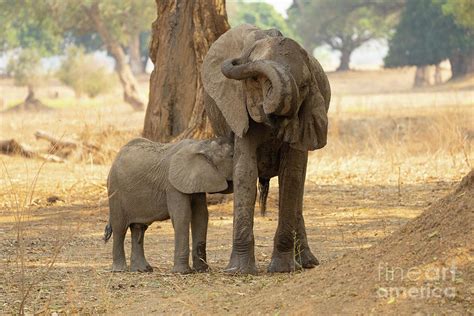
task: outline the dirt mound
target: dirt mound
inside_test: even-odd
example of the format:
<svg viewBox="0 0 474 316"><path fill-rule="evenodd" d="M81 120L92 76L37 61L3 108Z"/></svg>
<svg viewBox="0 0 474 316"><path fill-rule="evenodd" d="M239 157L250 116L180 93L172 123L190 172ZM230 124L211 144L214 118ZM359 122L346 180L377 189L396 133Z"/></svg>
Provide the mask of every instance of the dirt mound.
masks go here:
<svg viewBox="0 0 474 316"><path fill-rule="evenodd" d="M33 97L33 98L28 97L24 102L18 104L11 107L1 112L6 113L28 112L44 112L53 111L54 109L45 105L39 100Z"/></svg>
<svg viewBox="0 0 474 316"><path fill-rule="evenodd" d="M250 313L255 310L278 311L301 314L312 313L322 314L333 313L407 313L426 312L430 313L473 312L474 276L473 262L474 228L474 171L471 171L461 182L454 192L432 205L419 216L373 247L349 253L338 259L320 267L296 276L283 286L287 291L275 297L273 293L282 293L272 288L267 288L245 305Z"/></svg>

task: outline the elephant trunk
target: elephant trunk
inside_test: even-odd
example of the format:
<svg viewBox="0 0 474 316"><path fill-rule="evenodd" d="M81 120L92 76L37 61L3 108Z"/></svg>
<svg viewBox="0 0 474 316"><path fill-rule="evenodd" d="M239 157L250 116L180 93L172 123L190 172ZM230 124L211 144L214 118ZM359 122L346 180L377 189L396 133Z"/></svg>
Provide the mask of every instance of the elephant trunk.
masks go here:
<svg viewBox="0 0 474 316"><path fill-rule="evenodd" d="M269 178L259 177L258 189L259 191L259 204L260 208L261 216L265 216L266 215L266 211L267 199L269 190L270 180Z"/></svg>
<svg viewBox="0 0 474 316"><path fill-rule="evenodd" d="M299 92L295 80L288 70L286 70L282 64L269 60L259 60L251 62L243 63L242 58L224 60L221 69L222 73L228 78L238 80L247 79L253 77L263 76L267 79L262 83L263 101L263 109L266 115L292 116L297 109L298 96Z"/></svg>
<svg viewBox="0 0 474 316"><path fill-rule="evenodd" d="M112 232L112 227L110 223L107 223L106 227L105 225L104 235L103 239L106 244L108 240L109 240L111 236L113 231Z"/></svg>

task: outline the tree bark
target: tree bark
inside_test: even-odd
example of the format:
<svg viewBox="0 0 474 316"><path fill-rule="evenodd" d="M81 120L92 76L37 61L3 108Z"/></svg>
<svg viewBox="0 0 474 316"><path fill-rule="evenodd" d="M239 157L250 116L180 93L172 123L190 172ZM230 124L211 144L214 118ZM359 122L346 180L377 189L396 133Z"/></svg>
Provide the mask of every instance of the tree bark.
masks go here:
<svg viewBox="0 0 474 316"><path fill-rule="evenodd" d="M118 75L124 91L124 101L132 106L134 110L140 111L144 109L145 104L140 94L138 83L131 70L126 58L125 52L117 40L112 35L107 28L102 19L99 8L98 3L94 2L90 7L86 6L82 6L85 12L91 21L95 29L105 44L109 53L114 57L116 64L115 68Z"/></svg>
<svg viewBox="0 0 474 316"><path fill-rule="evenodd" d="M166 1L156 0L157 10L157 19L152 26L152 40L150 48L150 57L155 66L150 79L150 90L149 101L145 118L143 136L156 141L166 141L176 137L183 138L194 137L198 138L211 135L211 128L206 117L204 107L204 93L200 73L202 62L211 44L222 34L229 29L224 0L197 0L193 1L179 0L172 0Z"/></svg>
<svg viewBox="0 0 474 316"><path fill-rule="evenodd" d="M135 75L139 75L144 73L145 69L143 63L141 59L140 50L140 33L139 31L135 31L130 34L128 47L129 51L130 66L133 74Z"/></svg>
<svg viewBox="0 0 474 316"><path fill-rule="evenodd" d="M416 68L414 82L414 87L419 87L428 86L430 85L429 80L429 71L428 66L417 66Z"/></svg>
<svg viewBox="0 0 474 316"><path fill-rule="evenodd" d="M471 73L474 73L474 52L463 53L457 52L450 56L449 61L451 65L452 76L451 79L459 78Z"/></svg>
<svg viewBox="0 0 474 316"><path fill-rule="evenodd" d="M415 74L414 85L414 87L419 87L428 86L430 85L429 78L429 70L428 66L417 66Z"/></svg>
<svg viewBox="0 0 474 316"><path fill-rule="evenodd" d="M350 58L352 51L353 50L343 48L341 51L340 64L336 71L346 71L350 70L349 63L350 65Z"/></svg>

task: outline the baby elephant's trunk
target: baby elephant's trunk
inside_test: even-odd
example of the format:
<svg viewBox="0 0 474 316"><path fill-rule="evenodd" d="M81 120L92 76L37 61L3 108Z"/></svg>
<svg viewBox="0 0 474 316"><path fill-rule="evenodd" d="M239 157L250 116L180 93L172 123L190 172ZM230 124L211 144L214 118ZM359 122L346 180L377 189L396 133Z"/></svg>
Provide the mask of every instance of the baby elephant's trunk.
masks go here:
<svg viewBox="0 0 474 316"><path fill-rule="evenodd" d="M105 227L104 234L104 238L103 238L105 243L109 240L112 234L112 228L109 222Z"/></svg>

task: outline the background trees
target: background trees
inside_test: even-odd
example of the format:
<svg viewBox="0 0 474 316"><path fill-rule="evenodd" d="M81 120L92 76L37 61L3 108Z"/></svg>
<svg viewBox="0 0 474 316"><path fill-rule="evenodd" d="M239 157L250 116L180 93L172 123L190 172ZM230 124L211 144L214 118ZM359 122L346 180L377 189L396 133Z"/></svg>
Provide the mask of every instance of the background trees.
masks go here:
<svg viewBox="0 0 474 316"><path fill-rule="evenodd" d="M83 1L67 0L35 1L29 0L19 1L8 0L0 2L0 50L9 51L20 47L24 48L31 47L39 51L41 56L62 53L67 45L72 43L92 49L105 48L115 61L115 69L124 90L124 101L131 105L135 110L144 110L145 102L139 90L138 85L132 69L137 73L143 72L145 62L142 54L145 50L141 46L148 41L143 39L143 35L149 28L155 13L154 3L146 0L125 0L121 1L109 0L87 0Z"/></svg>
<svg viewBox="0 0 474 316"><path fill-rule="evenodd" d="M445 1L433 0L437 3L442 5L442 9L444 14L453 16L457 24L468 29L472 32L474 29L474 20L473 16L474 8L474 1L470 0L445 0Z"/></svg>
<svg viewBox="0 0 474 316"><path fill-rule="evenodd" d="M226 7L229 18L229 24L233 27L244 23L251 24L263 29L277 28L286 36L296 39L299 36L289 26L287 22L283 16L275 10L274 6L264 2L245 2L241 1L228 3Z"/></svg>
<svg viewBox="0 0 474 316"><path fill-rule="evenodd" d="M67 50L66 55L57 73L58 79L67 86L73 89L77 97L81 97L84 94L91 98L95 97L110 90L114 83L115 77L111 76L103 65L98 64L96 57L92 54L87 54L83 47L70 46Z"/></svg>
<svg viewBox="0 0 474 316"><path fill-rule="evenodd" d="M17 85L28 87L28 93L24 101L19 106L25 109L38 109L45 106L35 97L35 89L44 74L41 63L41 58L60 52L61 38L58 33L57 25L48 17L48 11L49 7L42 2L37 3L32 0L26 0L22 2L12 0L0 1L0 53L15 52L8 62L7 73L13 76Z"/></svg>
<svg viewBox="0 0 474 316"><path fill-rule="evenodd" d="M311 52L318 46L327 45L332 49L340 52L340 64L337 71L349 70L350 58L352 52L366 42L373 39L385 38L396 22L396 14L401 6L401 1L386 2L382 1L355 0L350 2L343 0L294 0L293 4L289 11L289 22L295 33L300 36L306 49Z"/></svg>
<svg viewBox="0 0 474 316"><path fill-rule="evenodd" d="M445 1L433 0L407 0L399 22L389 43L389 52L385 60L385 65L389 67L412 66L418 66L415 81L415 86L426 85L426 66L438 64L448 58L451 64L452 77L456 78L464 75L474 70L473 63L474 38L472 33L465 28L456 23L453 16L447 8L448 13L443 13L443 6L451 3Z"/></svg>
<svg viewBox="0 0 474 316"><path fill-rule="evenodd" d="M28 49L28 53L40 57L64 54L71 44L85 48L86 52L104 50L115 60L115 69L123 88L125 101L136 110L144 110L145 102L138 85L136 74L142 73L148 57L148 46L151 22L158 12L160 18L154 23L151 56L155 66L151 81L151 93L145 121L144 136L162 140L181 135L188 136L203 133L208 129L204 114L199 70L202 59L213 41L229 27L224 6L224 0L192 1L188 3L182 0L152 2L148 0L54 0L42 1L24 0L20 1L6 0L0 3L0 52L17 52ZM474 5L472 0L351 0L294 0L286 20L271 4L260 2L245 2L241 0L229 2L230 24L252 23L262 28L279 28L285 36L294 38L302 43L308 51L313 51L316 47L324 45L341 54L338 70L349 70L351 53L367 41L390 38L390 52L386 59L387 66L394 67L413 65L418 67L418 81L422 83L425 66L436 64L445 59L449 59L454 78L469 73L473 70L473 23L469 15ZM28 83L30 95L34 96L34 85ZM29 71L38 70L39 67L28 66ZM14 69L11 65L11 75Z"/></svg>
<svg viewBox="0 0 474 316"><path fill-rule="evenodd" d="M120 44L119 35L122 34L119 27L114 27L117 25L122 26L120 19L113 19L112 16L117 17L121 15L114 14L108 17L107 13L122 9L121 2L94 1L90 4L80 4L76 12L80 15L84 14L87 19L81 19L89 22L94 31L99 34L102 41L105 45L109 53L114 59L116 63L115 68L123 88L124 94L124 101L132 106L136 110L143 110L145 105L144 100L139 90L138 84L127 61L124 49ZM72 0L69 4L74 7L75 3Z"/></svg>

